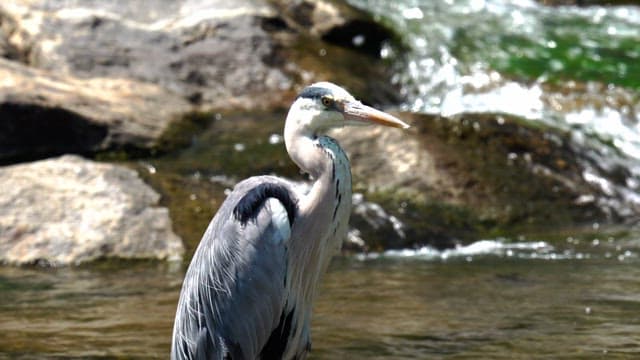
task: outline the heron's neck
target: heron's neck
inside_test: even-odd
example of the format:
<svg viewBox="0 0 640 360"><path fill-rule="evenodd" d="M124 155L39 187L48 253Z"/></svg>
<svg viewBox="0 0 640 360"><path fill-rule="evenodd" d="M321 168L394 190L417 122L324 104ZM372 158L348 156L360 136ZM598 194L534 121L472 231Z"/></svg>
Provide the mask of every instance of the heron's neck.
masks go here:
<svg viewBox="0 0 640 360"><path fill-rule="evenodd" d="M284 138L287 151L290 157L303 172L307 173L314 179L318 179L326 169L327 163L327 158L323 155L323 151L318 147L318 136L307 128L303 127L293 126L287 121L285 128Z"/></svg>
<svg viewBox="0 0 640 360"><path fill-rule="evenodd" d="M333 254L339 250L347 229L351 207L351 176L348 158L336 141L327 136L319 136L298 126L285 126L285 143L291 159L304 171L311 175L313 182L311 189L299 197L299 212L292 228L292 241L289 248L291 263L290 281L294 290L293 299L296 309L300 309L304 328L308 328L311 314L310 310L320 279L325 271Z"/></svg>
<svg viewBox="0 0 640 360"><path fill-rule="evenodd" d="M338 177L347 177L349 188L351 184L350 170L348 157L336 141L328 136L320 135L308 128L297 124L292 125L287 121L284 134L287 151L292 160L299 166L302 171L309 174L314 181L314 187L317 183L328 182L335 182ZM347 185L344 181L342 185Z"/></svg>
<svg viewBox="0 0 640 360"><path fill-rule="evenodd" d="M298 124L291 125L289 120L285 126L285 143L291 159L305 172L309 173L313 180L312 188L301 200L300 207L302 217L311 216L316 220L314 226L322 226L329 227L332 221L337 220L333 209L337 206L350 208L351 186L351 176L348 158L335 140L327 136L319 135L307 128Z"/></svg>
<svg viewBox="0 0 640 360"><path fill-rule="evenodd" d="M302 194L299 204L300 212L297 222L305 224L306 230L315 229L313 233L325 236L328 232L340 242L343 236L340 232L346 231L351 205L351 176L348 158L335 140L327 136L317 135L298 126L292 128L285 126L285 143L291 159L304 171L310 174L313 179L312 187L306 194ZM321 258L326 255L322 247L327 245L313 244ZM335 245L340 246L336 241Z"/></svg>

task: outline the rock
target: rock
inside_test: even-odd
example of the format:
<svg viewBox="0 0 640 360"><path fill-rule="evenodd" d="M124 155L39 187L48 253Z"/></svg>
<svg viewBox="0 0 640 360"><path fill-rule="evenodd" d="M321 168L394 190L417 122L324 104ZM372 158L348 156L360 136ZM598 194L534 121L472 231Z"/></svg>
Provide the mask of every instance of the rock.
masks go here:
<svg viewBox="0 0 640 360"><path fill-rule="evenodd" d="M10 162L70 152L88 154L103 150L126 149L154 149L157 141L173 122L198 109L193 106L204 102L208 108L252 107L271 89L290 85L279 69L272 70L265 62L275 61L271 55L272 44L256 18L268 12L266 6L227 5L220 1L206 4L190 1L160 5L151 13L144 7L82 2L75 4L63 1L36 1L32 2L8 1L0 6L5 57L20 61L1 60L0 65L0 134L0 161ZM22 55L9 56L9 52Z"/></svg>
<svg viewBox="0 0 640 360"><path fill-rule="evenodd" d="M250 108L261 102L269 99L269 92L291 89L291 81L278 66L273 66L278 60L274 53L275 44L261 27L262 19L275 16L273 10L265 3L245 1L183 1L158 3L151 9L136 3L126 5L94 2L43 1L30 1L27 7L20 1L8 2L3 9L26 34L12 42L17 48L29 49L28 64L60 75L84 78L124 78L134 81L159 85L196 105L202 104L209 108L224 109L235 107Z"/></svg>
<svg viewBox="0 0 640 360"><path fill-rule="evenodd" d="M0 194L0 262L15 264L41 264L62 265L77 264L101 258L133 258L180 259L184 251L181 240L173 233L167 208L157 206L160 196L143 182L134 171L119 166L93 162L76 156L67 155L58 158L0 168L0 185L3 190Z"/></svg>
<svg viewBox="0 0 640 360"><path fill-rule="evenodd" d="M377 62L382 44L391 34L350 7L322 1L291 3L274 1L213 1L187 0L157 3L150 8L139 3L123 4L100 2L49 0L22 1L8 0L0 4L0 71L0 162L13 162L66 153L92 154L103 150L154 150L161 146L157 140L177 121L192 113L282 107L287 106L300 88L313 81L340 79L357 93L370 94L367 100L378 102L395 102L397 90L389 86L383 65ZM365 61L356 53L326 44L321 39L369 54ZM311 16L305 19L305 9L309 9ZM356 35L362 41L352 42Z"/></svg>
<svg viewBox="0 0 640 360"><path fill-rule="evenodd" d="M287 31L271 31L272 36L288 49L282 51L283 57L289 61L289 67L299 70L294 72L294 78L300 78L302 83L297 85L297 90L311 82L323 80L335 82L347 88L358 98L368 103L379 105L396 105L404 99L397 86L393 85L391 79L392 75L387 63L382 60L382 53L391 49L398 52L404 51L404 46L393 30L386 27L373 19L372 15L351 6L344 2L316 0L304 0L302 1L272 1ZM287 36L282 39L283 32Z"/></svg>
<svg viewBox="0 0 640 360"><path fill-rule="evenodd" d="M80 153L90 153L105 149L132 148L152 148L173 121L189 110L187 103L168 91L156 85L119 78L95 78L83 79L70 76L64 76L26 66L21 63L0 59L0 161L5 162L71 152Z"/></svg>
<svg viewBox="0 0 640 360"><path fill-rule="evenodd" d="M291 1L275 1L275 5L287 25L296 30L324 40L331 43L363 53L378 59L384 46L397 40L394 32L372 19L371 15L343 3L318 0Z"/></svg>
<svg viewBox="0 0 640 360"><path fill-rule="evenodd" d="M379 204L365 200L363 194L359 193L355 193L352 197L352 203L353 207L349 223L350 228L342 248L345 252L366 252L373 249L377 250L402 247L406 242L405 225L394 216L387 213L387 211Z"/></svg>
<svg viewBox="0 0 640 360"><path fill-rule="evenodd" d="M625 222L640 215L640 203L632 201L625 186L627 176L619 171L620 167L602 167L594 150L577 143L566 133L505 115L465 114L455 118L447 118L405 113L398 116L413 124L413 128L405 132L374 127L357 131L342 130L334 134L350 154L355 190L364 192L366 198L383 206L385 210L405 224L406 239L415 239L440 247L450 247L457 243L488 236L516 234L521 231L542 231L587 225ZM422 244L404 243L398 237L392 237L392 244L376 242L369 244L372 248L405 247Z"/></svg>

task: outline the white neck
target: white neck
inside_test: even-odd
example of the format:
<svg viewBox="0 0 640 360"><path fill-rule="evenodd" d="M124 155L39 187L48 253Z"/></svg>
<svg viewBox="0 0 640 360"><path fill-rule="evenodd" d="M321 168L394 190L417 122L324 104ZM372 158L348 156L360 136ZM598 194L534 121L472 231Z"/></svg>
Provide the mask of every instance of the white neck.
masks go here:
<svg viewBox="0 0 640 360"><path fill-rule="evenodd" d="M290 111L285 123L284 136L285 145L288 153L292 160L305 172L311 175L313 179L317 179L324 169L325 157L315 151L315 147L314 142L317 138L315 131L308 126L308 120L297 118L292 116Z"/></svg>
<svg viewBox="0 0 640 360"><path fill-rule="evenodd" d="M292 160L304 171L310 174L313 179L313 185L307 194L299 194L299 212L292 228L292 241L289 248L291 263L289 277L293 283L291 289L299 289L291 296L294 302L307 305L296 307L300 309L310 309L322 274L325 272L331 258L340 248L347 229L351 207L351 177L348 157L333 138L319 135L289 116L285 126L285 145ZM310 320L311 312L303 314L306 330ZM305 337L301 333L295 336Z"/></svg>

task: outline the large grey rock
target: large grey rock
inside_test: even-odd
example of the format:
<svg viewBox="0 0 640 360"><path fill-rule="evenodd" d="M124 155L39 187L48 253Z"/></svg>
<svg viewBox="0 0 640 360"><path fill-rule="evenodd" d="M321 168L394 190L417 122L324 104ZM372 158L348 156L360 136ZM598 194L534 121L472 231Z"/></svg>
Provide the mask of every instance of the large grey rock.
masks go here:
<svg viewBox="0 0 640 360"><path fill-rule="evenodd" d="M262 28L262 19L277 15L264 1L208 1L194 0L150 2L139 1L125 2L48 0L24 2L15 0L5 2L0 12L4 11L22 31L12 32L23 35L10 37L10 41L16 48L29 49L28 64L32 66L66 76L75 76L85 78L126 78L146 83L157 84L194 103L213 108L228 108L239 105L247 107L270 97L269 92L291 88L291 80L275 65L274 42Z"/></svg>
<svg viewBox="0 0 640 360"><path fill-rule="evenodd" d="M0 160L19 159L23 157L34 157L71 152L86 153L112 148L132 147L143 148L153 147L157 140L174 120L189 109L187 102L165 89L154 84L121 78L80 78L62 75L26 66L20 63L0 58Z"/></svg>
<svg viewBox="0 0 640 360"><path fill-rule="evenodd" d="M65 153L88 154L103 150L155 150L165 145L163 134L174 134L172 124L196 112L201 114L213 111L270 109L287 106L300 88L310 82L321 80L338 81L359 93L370 94L368 101L385 102L395 98L396 91L388 83L384 66L377 61L382 44L391 34L347 6L325 1L271 1L265 0L215 1L189 0L150 2L144 1L116 2L73 0L7 0L0 3L0 59L0 110L0 162L12 162ZM343 48L345 47L368 53L364 55ZM319 39L340 45L333 47Z"/></svg>
<svg viewBox="0 0 640 360"><path fill-rule="evenodd" d="M187 1L155 3L150 9L148 2L117 3L96 1L27 1L11 0L0 3L0 83L0 161L9 162L65 153L87 153L115 149L155 149L171 125L193 111L260 106L278 99L277 92L290 89L292 82L275 63L273 42L261 26L261 19L274 15L262 2Z"/></svg>
<svg viewBox="0 0 640 360"><path fill-rule="evenodd" d="M119 166L94 162L75 156L67 155L59 158L0 168L0 262L15 264L43 263L57 265L76 264L104 257L135 258L180 259L184 251L181 239L173 233L167 208L157 206L160 196L143 182L135 171Z"/></svg>

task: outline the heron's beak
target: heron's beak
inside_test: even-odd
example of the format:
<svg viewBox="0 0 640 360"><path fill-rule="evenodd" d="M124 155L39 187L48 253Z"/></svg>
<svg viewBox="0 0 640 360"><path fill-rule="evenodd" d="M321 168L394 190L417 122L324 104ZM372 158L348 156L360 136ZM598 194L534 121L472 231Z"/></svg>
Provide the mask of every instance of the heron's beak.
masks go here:
<svg viewBox="0 0 640 360"><path fill-rule="evenodd" d="M386 126L405 129L409 128L410 126L396 117L363 104L358 101L349 101L344 103L343 104L343 112L345 120L350 121L354 121L357 123L374 123Z"/></svg>

